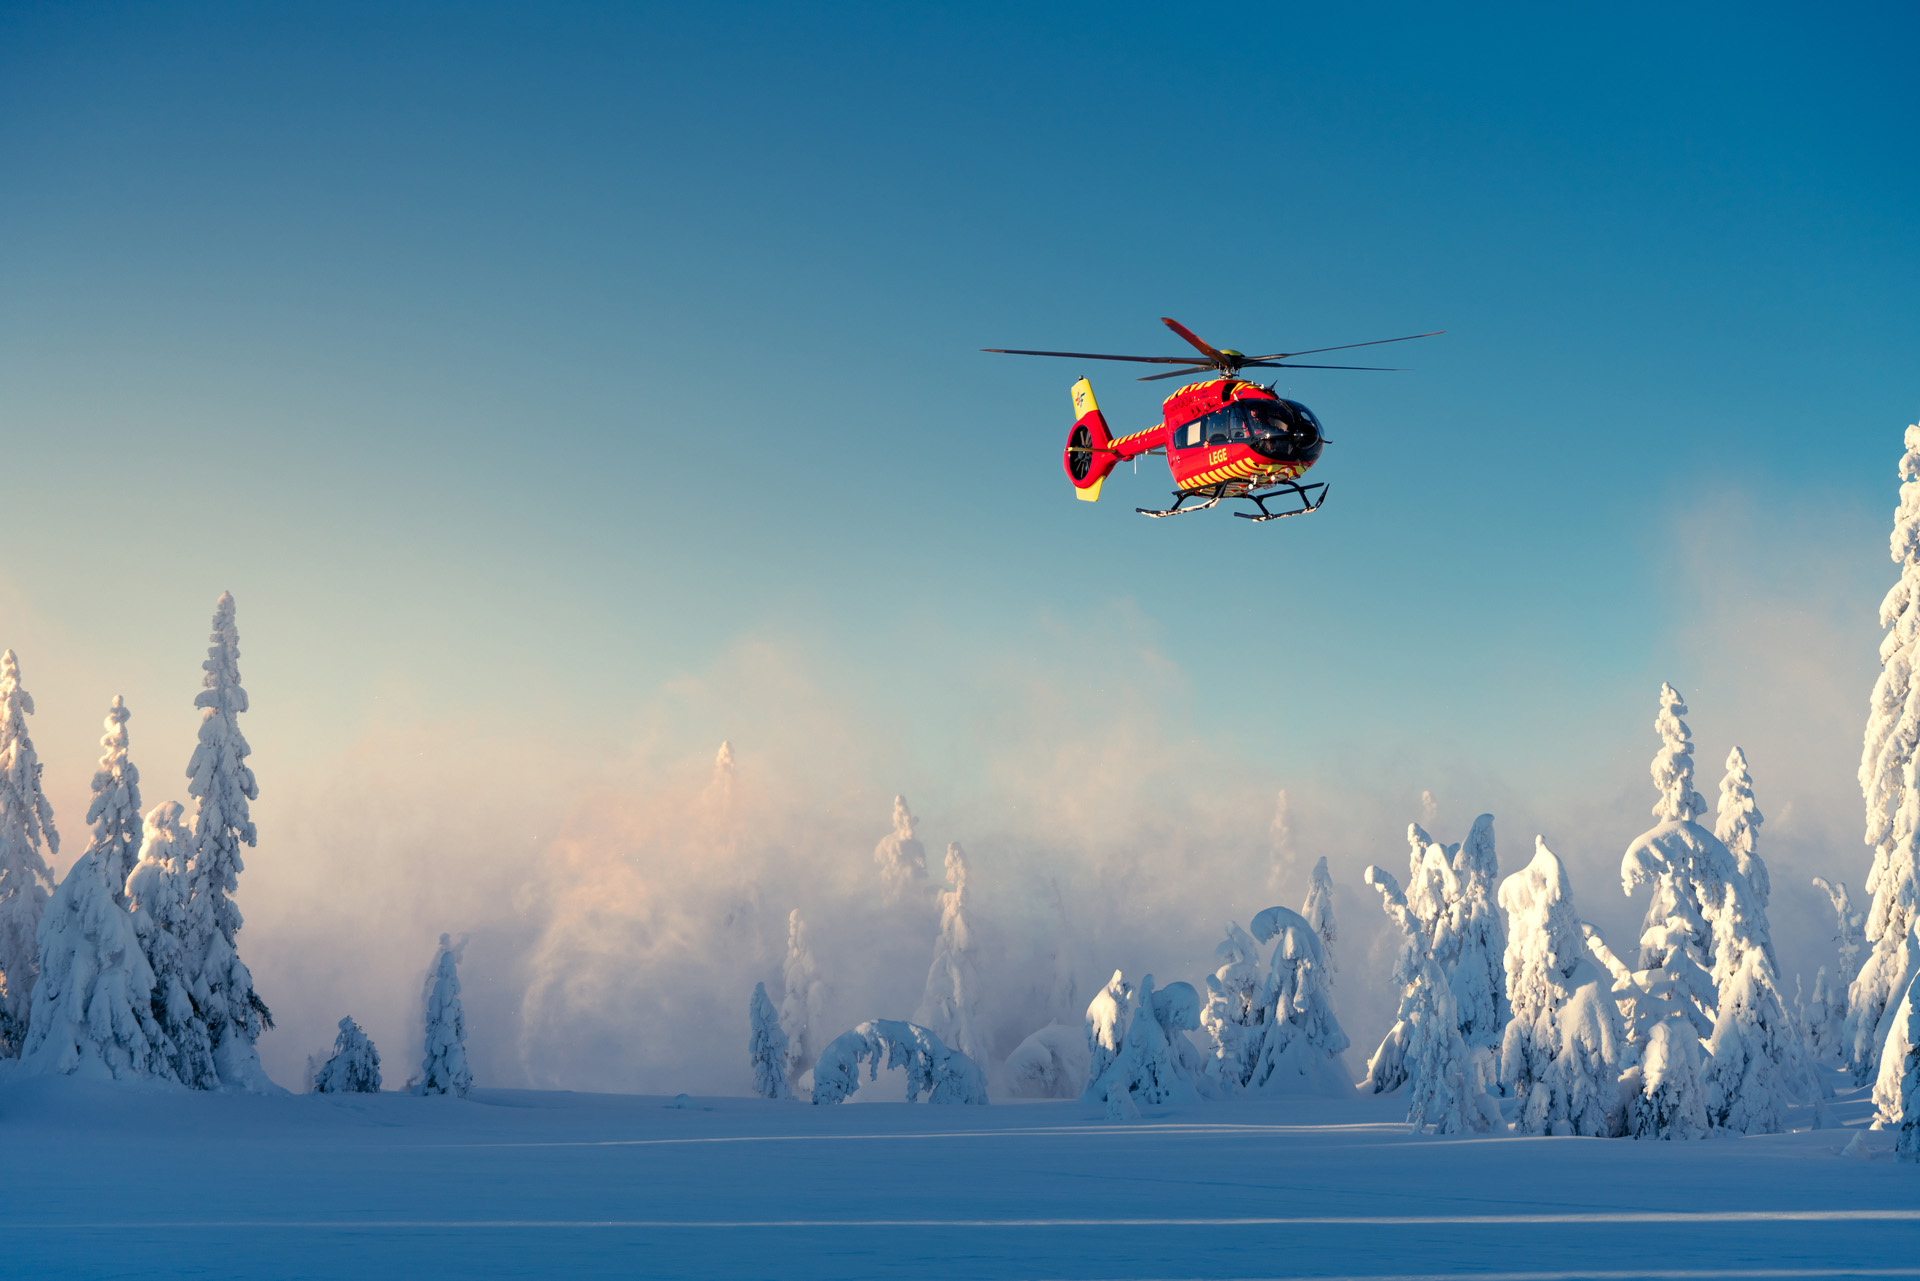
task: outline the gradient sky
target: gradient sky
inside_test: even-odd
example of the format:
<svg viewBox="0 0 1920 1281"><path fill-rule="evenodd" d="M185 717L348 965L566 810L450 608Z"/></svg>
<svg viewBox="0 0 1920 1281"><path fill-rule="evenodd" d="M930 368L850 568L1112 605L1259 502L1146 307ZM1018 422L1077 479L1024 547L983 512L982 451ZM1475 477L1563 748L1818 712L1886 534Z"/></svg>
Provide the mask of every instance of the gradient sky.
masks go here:
<svg viewBox="0 0 1920 1281"><path fill-rule="evenodd" d="M205 622L221 589L237 596L268 863L276 796L319 796L336 763L390 729L414 759L500 743L449 795L511 790L515 752L548 760L534 808L565 812L564 777L653 734L704 760L723 736L748 753L805 743L788 722L821 706L860 728L879 836L893 789L956 813L996 791L978 750L1044 686L1098 734L1104 706L1251 763L1289 789L1382 795L1367 831L1393 833L1432 786L1452 828L1503 804L1605 865L1639 828L1659 681L1690 697L1708 792L1729 741L1744 741L1777 837L1856 885L1866 868L1848 798L1874 660L1900 434L1920 406L1920 151L1911 66L1920 20L1912 6L1553 8L1170 6L21 5L0 6L0 520L0 640L17 649L41 709L34 725L72 857L105 703L125 692L151 803L186 762ZM1403 374L1296 372L1281 385L1327 424L1327 508L1303 521L1141 520L1168 490L1158 459L1119 472L1098 505L1075 502L1059 466L1072 378L1087 372L1116 427L1147 426L1164 391L1109 367L978 354L989 345L1177 354L1160 315L1249 352L1448 330L1392 350ZM703 698L747 652L779 653L801 698ZM1173 758L1141 787L1205 795ZM1504 862L1524 859L1525 828L1503 830Z"/></svg>

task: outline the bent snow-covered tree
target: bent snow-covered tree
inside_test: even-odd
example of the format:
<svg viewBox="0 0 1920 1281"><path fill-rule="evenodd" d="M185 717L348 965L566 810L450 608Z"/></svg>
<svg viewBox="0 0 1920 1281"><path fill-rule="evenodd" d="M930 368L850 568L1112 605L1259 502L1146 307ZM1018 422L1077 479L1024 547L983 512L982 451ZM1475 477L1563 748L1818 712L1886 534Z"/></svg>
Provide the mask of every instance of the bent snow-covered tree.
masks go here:
<svg viewBox="0 0 1920 1281"><path fill-rule="evenodd" d="M41 766L27 730L26 717L34 712L33 699L20 684L17 658L11 648L0 655L0 1056L17 1056L21 1051L31 1010L38 955L37 927L48 898L51 878L42 849L57 854L59 842L50 805L41 789Z"/></svg>
<svg viewBox="0 0 1920 1281"><path fill-rule="evenodd" d="M1431 1126L1438 1135L1488 1129L1500 1119L1497 1104L1488 1095L1490 1054L1471 1052L1461 1035L1452 988L1440 966L1434 961L1426 932L1394 877L1378 866L1367 868L1363 879L1381 894L1383 909L1402 934L1392 978L1403 990L1396 1022L1369 1066L1369 1079L1377 1093L1403 1082L1409 1086L1407 1121L1417 1133ZM1391 1067L1383 1060L1390 1054L1396 1057Z"/></svg>
<svg viewBox="0 0 1920 1281"><path fill-rule="evenodd" d="M778 1015L767 995L764 982L758 982L750 1000L749 1016L750 1028L749 1048L750 1063L753 1070L755 1093L762 1097L777 1100L791 1097L787 1076L788 1054L788 1040L780 1026Z"/></svg>
<svg viewBox="0 0 1920 1281"><path fill-rule="evenodd" d="M815 1065L811 1102L818 1105L838 1103L858 1091L861 1065L866 1065L868 1081L875 1080L881 1068L904 1068L907 1079L907 1102L917 1102L923 1092L930 1104L987 1104L984 1076L972 1059L946 1045L930 1030L902 1020L872 1020L861 1024L830 1042Z"/></svg>
<svg viewBox="0 0 1920 1281"><path fill-rule="evenodd" d="M154 1015L154 974L146 958L131 915L116 900L105 868L112 851L90 847L74 864L52 896L39 925L39 977L34 988L31 1013L22 1058L30 1070L108 1078L153 1077L173 1079L172 1046Z"/></svg>
<svg viewBox="0 0 1920 1281"><path fill-rule="evenodd" d="M333 1053L314 1076L313 1093L378 1093L382 1084L379 1055L373 1042L350 1016L340 1019Z"/></svg>
<svg viewBox="0 0 1920 1281"><path fill-rule="evenodd" d="M1123 1048L1130 1020L1135 992L1117 969L1109 981L1091 1000L1084 1016L1085 1038L1088 1051L1088 1074L1082 1099L1087 1102L1104 1101L1101 1082Z"/></svg>
<svg viewBox="0 0 1920 1281"><path fill-rule="evenodd" d="M897 902L918 889L926 880L926 863L924 846L915 836L915 819L902 795L894 798L892 831L877 844L874 857L880 869L883 885L889 898Z"/></svg>
<svg viewBox="0 0 1920 1281"><path fill-rule="evenodd" d="M1865 889L1872 896L1864 933L1872 949L1848 991L1842 1046L1857 1085L1875 1079L1889 1031L1882 1023L1915 977L1905 968L1906 944L1920 899L1915 875L1920 874L1920 785L1915 774L1915 749L1920 740L1920 682L1913 678L1920 659L1920 424L1907 426L1899 471L1899 500L1889 546L1892 560L1900 565L1900 577L1882 601L1878 617L1886 633L1878 650L1882 669L1871 695L1858 777L1865 804L1865 842L1874 850Z"/></svg>
<svg viewBox="0 0 1920 1281"><path fill-rule="evenodd" d="M945 869L950 888L937 895L941 916L935 952L915 1020L978 1064L986 1063L986 1049L980 1026L979 999L980 981L974 955L975 944L968 909L968 863L961 845L951 842L945 854Z"/></svg>
<svg viewBox="0 0 1920 1281"><path fill-rule="evenodd" d="M169 1042L174 1077L193 1089L215 1089L220 1084L206 1023L197 1010L191 989L192 976L184 940L187 898L187 868L193 841L182 820L183 808L171 800L155 806L144 819L142 854L126 881L131 921L153 975L152 1012Z"/></svg>
<svg viewBox="0 0 1920 1281"><path fill-rule="evenodd" d="M1332 1008L1329 975L1320 936L1309 919L1284 907L1267 907L1252 919L1252 936L1260 942L1274 944L1262 998L1264 1019L1257 1054L1244 1083L1251 1089L1275 1092L1348 1093L1351 1089L1343 1056L1350 1043Z"/></svg>
<svg viewBox="0 0 1920 1281"><path fill-rule="evenodd" d="M425 993L424 1052L420 1075L411 1085L413 1094L467 1096L473 1082L465 1051L465 1028L457 966L464 943L455 947L447 934L442 934L433 964L428 971Z"/></svg>
<svg viewBox="0 0 1920 1281"><path fill-rule="evenodd" d="M1176 982L1156 991L1151 974L1141 979L1137 1010L1128 1025L1119 1051L1089 1090L1095 1097L1108 1103L1110 1117L1118 1106L1121 1115L1137 1115L1138 1106L1196 1102L1200 1099L1196 1080L1207 1064L1184 1033L1199 1028L1200 1004L1196 989L1184 982Z"/></svg>
<svg viewBox="0 0 1920 1281"><path fill-rule="evenodd" d="M251 973L238 956L236 937L244 921L232 897L244 866L240 847L255 845L256 832L248 804L259 795L253 772L244 762L251 751L237 721L250 705L238 671L239 650L233 597L223 592L214 613L202 689L194 704L203 711L198 742L188 767L189 793L197 803L183 938L195 1007L206 1024L222 1086L256 1090L274 1089L260 1065L256 1045L261 1030L272 1027L271 1012L254 990Z"/></svg>
<svg viewBox="0 0 1920 1281"><path fill-rule="evenodd" d="M130 714L121 696L115 696L106 718L99 766L92 780L92 796L86 818L92 829L89 850L99 852L103 873L118 903L126 905L125 881L139 857L143 836L139 772L128 758L128 733L126 727Z"/></svg>
<svg viewBox="0 0 1920 1281"><path fill-rule="evenodd" d="M1513 925L1503 962L1513 1013L1502 1039L1500 1081L1520 1099L1515 1122L1521 1133L1610 1137L1624 1130L1618 1084L1624 1047L1609 978L1593 963L1574 912L1570 882L1559 859L1537 838L1535 856L1527 867L1505 879L1499 889L1499 902Z"/></svg>

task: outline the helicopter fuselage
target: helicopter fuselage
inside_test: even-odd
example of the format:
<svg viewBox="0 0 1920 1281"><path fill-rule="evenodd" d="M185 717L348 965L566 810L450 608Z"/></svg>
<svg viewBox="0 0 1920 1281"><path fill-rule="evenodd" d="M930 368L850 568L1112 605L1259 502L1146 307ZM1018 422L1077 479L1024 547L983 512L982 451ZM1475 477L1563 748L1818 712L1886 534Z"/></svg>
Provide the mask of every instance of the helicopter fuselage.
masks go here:
<svg viewBox="0 0 1920 1281"><path fill-rule="evenodd" d="M1111 468L1103 462L1116 463L1155 452L1163 452L1176 487L1181 491L1208 490L1227 483L1229 493L1296 480L1319 458L1324 442L1318 421L1305 405L1280 398L1266 387L1235 378L1218 378L1184 386L1165 399L1161 424L1096 444L1092 435L1105 435L1104 421L1087 393L1088 408L1074 430L1087 427L1090 435L1077 446L1082 451L1093 448L1092 466L1076 465L1076 438L1071 435L1065 461L1069 477L1082 490L1092 489ZM1076 408L1081 407L1081 392L1076 386Z"/></svg>

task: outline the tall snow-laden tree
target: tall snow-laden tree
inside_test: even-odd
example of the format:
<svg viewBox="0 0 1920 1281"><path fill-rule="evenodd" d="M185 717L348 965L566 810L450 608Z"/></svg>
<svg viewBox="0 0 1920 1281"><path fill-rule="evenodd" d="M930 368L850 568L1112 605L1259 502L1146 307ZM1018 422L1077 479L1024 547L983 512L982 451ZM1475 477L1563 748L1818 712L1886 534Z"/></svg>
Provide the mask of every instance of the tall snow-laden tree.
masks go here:
<svg viewBox="0 0 1920 1281"><path fill-rule="evenodd" d="M1509 1014L1502 959L1506 947L1504 923L1494 900L1498 870L1492 815L1478 816L1465 843L1445 845L1433 841L1419 824L1409 824L1410 879L1407 902L1454 994L1462 1035L1468 1045L1496 1052Z"/></svg>
<svg viewBox="0 0 1920 1281"><path fill-rule="evenodd" d="M1429 939L1394 877L1378 866L1367 868L1363 879L1381 894L1383 909L1402 935L1392 977L1403 989L1396 1023L1369 1068L1375 1092L1396 1087L1380 1083L1396 1074L1410 1087L1407 1120L1417 1133L1431 1126L1439 1134L1488 1129L1499 1120L1498 1106L1487 1095L1486 1053L1475 1056L1460 1035L1457 1012L1450 982L1432 955ZM1399 1072L1383 1071L1383 1057L1390 1052L1398 1056Z"/></svg>
<svg viewBox="0 0 1920 1281"><path fill-rule="evenodd" d="M424 1053L420 1075L410 1086L415 1095L451 1095L464 1098L472 1086L472 1078L465 1051L465 1027L457 965L465 943L455 947L446 933L441 935L433 964L428 971L425 990Z"/></svg>
<svg viewBox="0 0 1920 1281"><path fill-rule="evenodd" d="M876 845L874 859L880 869L883 885L890 899L898 902L925 882L927 872L924 846L915 836L916 819L910 812L903 796L894 797L893 830Z"/></svg>
<svg viewBox="0 0 1920 1281"><path fill-rule="evenodd" d="M194 841L182 822L184 810L172 801L157 804L145 817L141 855L125 885L136 935L153 974L152 1011L169 1044L174 1077L193 1089L216 1089L220 1083L207 1026L197 1009L191 989L192 977L184 938L188 889L187 868Z"/></svg>
<svg viewBox="0 0 1920 1281"><path fill-rule="evenodd" d="M193 856L188 868L188 896L183 936L195 1007L207 1026L222 1086L259 1091L274 1088L259 1064L256 1042L261 1030L272 1027L271 1012L254 990L251 973L237 953L236 937L244 921L232 897L244 866L240 848L257 842L248 804L259 795L253 771L244 763L251 751L237 721L250 705L238 671L239 650L233 597L223 592L214 613L202 689L194 704L203 711L198 742L188 767L189 793L196 801Z"/></svg>
<svg viewBox="0 0 1920 1281"><path fill-rule="evenodd" d="M1123 1047L1132 1011L1135 989L1125 981L1122 971L1116 970L1109 981L1092 999L1084 1015L1085 1037L1088 1049L1088 1077L1082 1100L1088 1102L1101 1102L1105 1097L1100 1091L1102 1080Z"/></svg>
<svg viewBox="0 0 1920 1281"><path fill-rule="evenodd" d="M792 909L789 918L788 949L783 968L783 995L779 1013L781 1027L787 1039L788 1057L786 1073L790 1085L797 1086L803 1074L813 1066L819 1052L826 987L819 976L803 917L798 909Z"/></svg>
<svg viewBox="0 0 1920 1281"><path fill-rule="evenodd" d="M936 1033L946 1043L964 1053L977 1064L986 1064L986 1046L980 1023L980 986L968 909L967 878L970 870L961 845L951 842L945 856L945 868L950 888L937 895L941 914L940 931L916 1021Z"/></svg>
<svg viewBox="0 0 1920 1281"><path fill-rule="evenodd" d="M1334 949L1338 936L1334 913L1334 889L1326 858L1322 856L1318 858L1314 867L1309 891L1300 913L1315 931L1320 941L1325 971L1324 980L1326 986L1331 990L1338 967Z"/></svg>
<svg viewBox="0 0 1920 1281"><path fill-rule="evenodd" d="M1764 911L1770 899L1770 879L1765 865L1757 853L1757 837L1764 820L1755 800L1749 766L1742 750L1736 745L1730 752L1726 762L1726 773L1721 783L1715 834L1734 856L1739 870L1747 880L1757 906Z"/></svg>
<svg viewBox="0 0 1920 1281"><path fill-rule="evenodd" d="M1521 1133L1615 1136L1624 1129L1618 1086L1624 1047L1611 985L1592 961L1573 909L1571 884L1559 859L1537 838L1535 856L1528 866L1504 880L1498 897L1513 926L1503 961L1513 1013L1504 1033L1501 1056L1501 1082L1521 1100L1515 1119Z"/></svg>
<svg viewBox="0 0 1920 1281"><path fill-rule="evenodd" d="M764 982L756 983L750 1002L749 1015L750 1026L749 1053L754 1075L754 1091L762 1097L777 1100L791 1097L787 1074L789 1048L787 1038L780 1026L778 1015L767 995Z"/></svg>
<svg viewBox="0 0 1920 1281"><path fill-rule="evenodd" d="M108 1078L155 1077L173 1080L172 1047L154 1014L154 978L130 913L116 901L105 865L114 851L90 847L72 866L52 896L38 927L39 970L22 1058L30 1070Z"/></svg>
<svg viewBox="0 0 1920 1281"><path fill-rule="evenodd" d="M1916 785L1915 748L1920 741L1920 682L1913 677L1920 654L1920 424L1907 426L1899 472L1901 487L1889 546L1892 560L1900 565L1900 577L1882 601L1878 617L1886 632L1878 652L1883 669L1871 694L1859 775L1865 806L1865 841L1874 851L1865 889L1872 896L1864 934L1872 949L1848 990L1842 1045L1857 1085L1875 1079L1889 1031L1882 1023L1914 977L1904 966L1906 944L1920 899L1920 785Z"/></svg>
<svg viewBox="0 0 1920 1281"><path fill-rule="evenodd" d="M379 1056L375 1045L351 1017L340 1019L333 1054L315 1074L312 1088L315 1093L378 1093L382 1085Z"/></svg>
<svg viewBox="0 0 1920 1281"><path fill-rule="evenodd" d="M41 766L27 730L26 717L34 712L32 696L20 685L18 661L10 648L0 655L0 1056L13 1057L21 1052L31 1011L38 954L37 928L48 899L51 877L42 849L57 854L59 841L50 805L41 789Z"/></svg>
<svg viewBox="0 0 1920 1281"><path fill-rule="evenodd" d="M88 851L99 852L103 873L117 903L126 906L125 881L138 859L144 835L138 770L128 758L128 734L126 725L130 715L121 696L115 696L106 718L99 767L92 779L92 798L85 818L93 829Z"/></svg>
<svg viewBox="0 0 1920 1281"><path fill-rule="evenodd" d="M1911 1007L1920 1002L1916 987L1920 987L1920 919L1916 919L1909 931L1900 962L1906 970L1916 976L1892 1004L1882 1022L1886 1033L1881 1048L1881 1062L1874 1082L1871 1096L1875 1105L1877 1126L1887 1127L1902 1124L1906 1118L1902 1086L1907 1055L1914 1046L1909 1037Z"/></svg>

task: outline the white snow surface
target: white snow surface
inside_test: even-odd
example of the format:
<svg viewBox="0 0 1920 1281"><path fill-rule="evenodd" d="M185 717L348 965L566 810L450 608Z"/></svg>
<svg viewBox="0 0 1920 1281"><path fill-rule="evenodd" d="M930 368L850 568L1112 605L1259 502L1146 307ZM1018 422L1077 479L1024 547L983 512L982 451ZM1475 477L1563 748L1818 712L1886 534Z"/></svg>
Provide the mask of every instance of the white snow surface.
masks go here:
<svg viewBox="0 0 1920 1281"><path fill-rule="evenodd" d="M824 1109L746 1098L638 1096L477 1089L467 1101L396 1093L269 1096L31 1075L0 1067L0 1104L10 1160L25 1172L0 1203L12 1276L465 1277L996 1278L1496 1277L1567 1281L1571 1278L1914 1275L1920 1239L1915 1165L1891 1159L1896 1135L1863 1130L1867 1106L1851 1091L1838 1107L1848 1129L1677 1143L1507 1137L1446 1141L1408 1135L1396 1098L1286 1098L1140 1108L1140 1120L1109 1126L1102 1105L1065 1102L946 1109L903 1104ZM165 1171L164 1181L103 1202L101 1170Z"/></svg>

